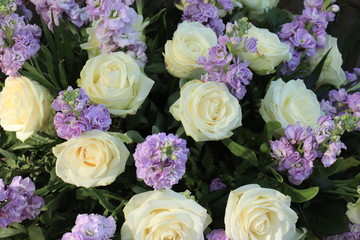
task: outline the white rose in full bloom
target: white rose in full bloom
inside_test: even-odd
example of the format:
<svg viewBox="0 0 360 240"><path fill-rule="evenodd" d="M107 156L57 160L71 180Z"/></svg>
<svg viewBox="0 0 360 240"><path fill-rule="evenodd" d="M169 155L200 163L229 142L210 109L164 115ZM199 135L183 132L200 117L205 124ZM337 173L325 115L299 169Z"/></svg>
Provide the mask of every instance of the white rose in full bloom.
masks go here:
<svg viewBox="0 0 360 240"><path fill-rule="evenodd" d="M168 189L158 191L151 191L138 194L132 197L124 209L125 221L121 229L121 240L165 240L169 239L184 240L204 240L203 232L209 224L211 220L205 208L204 208L193 200L187 198L183 195Z"/></svg>
<svg viewBox="0 0 360 240"><path fill-rule="evenodd" d="M198 58L207 54L209 48L217 44L217 37L214 31L198 22L189 22L185 21L179 24L177 29L174 33L172 40L168 40L165 45L165 50L164 54L165 62L168 72L174 76L180 78L184 78L193 79L200 76L203 72L203 66L198 64Z"/></svg>
<svg viewBox="0 0 360 240"><path fill-rule="evenodd" d="M51 103L52 99L48 90L40 85L40 84L25 77L21 76L21 77L10 77L5 80L5 85L0 94L0 124L4 130L16 132L16 137L22 141L24 141L30 137L35 132L45 130L49 125L49 121L51 118Z"/></svg>
<svg viewBox="0 0 360 240"><path fill-rule="evenodd" d="M199 80L194 80L187 83L181 88L180 97L170 108L170 112L176 120L181 121L187 135L192 137L196 141L218 140L230 137L234 133L230 132L237 127L241 126L242 114L240 105L238 101L229 91L225 84L217 82L203 82Z"/></svg>
<svg viewBox="0 0 360 240"><path fill-rule="evenodd" d="M100 186L105 186L110 184L115 180L117 176L124 172L126 162L130 153L120 139L100 130L94 130L92 131L84 132L79 137L70 139L67 141L54 147L52 151L56 158L56 174L65 182L86 188Z"/></svg>
<svg viewBox="0 0 360 240"><path fill-rule="evenodd" d="M297 215L290 207L291 201L290 197L283 194L273 189L263 188L256 184L248 184L230 192L224 216L226 235L233 240L293 240L298 239L302 236L296 230Z"/></svg>
<svg viewBox="0 0 360 240"><path fill-rule="evenodd" d="M249 67L259 75L266 75L275 72L275 68L282 62L290 60L292 56L289 45L281 42L278 36L267 29L258 28L251 24L251 28L243 35L242 40L239 46L238 51L239 56L243 59L249 61ZM244 43L246 38L250 38L252 37L257 39L257 52L253 53L251 52L247 52L244 47Z"/></svg>
<svg viewBox="0 0 360 240"><path fill-rule="evenodd" d="M263 15L265 12L266 11L272 8L276 7L279 2L279 0L237 0L239 1L249 10L249 14L250 18L259 20L259 17L261 21L263 19Z"/></svg>
<svg viewBox="0 0 360 240"><path fill-rule="evenodd" d="M323 66L322 71L316 84L318 85L326 84L330 84L338 88L346 81L346 76L341 66L342 66L343 62L341 53L339 51L337 43L337 39L327 34L326 39L325 48L316 50L316 54L309 58L311 70L314 70L315 68L322 59L327 52L331 49L331 50L327 57Z"/></svg>
<svg viewBox="0 0 360 240"><path fill-rule="evenodd" d="M301 125L305 125L316 126L318 118L323 115L320 105L315 94L311 90L307 89L303 81L304 80L291 80L286 83L281 80L283 79L279 79L270 83L270 86L264 98L261 102L261 107L259 111L265 122L272 121L279 121L284 128L290 124L295 124L299 121Z"/></svg>
<svg viewBox="0 0 360 240"><path fill-rule="evenodd" d="M80 73L80 78L78 83L79 87L83 87L92 101L96 103L105 105L109 109L110 113L117 116L124 117L128 114L135 114L138 109L148 95L154 83L154 81L147 77L140 69L134 60L128 55L122 52L114 52L116 53L105 54L101 54L88 60Z"/></svg>
<svg viewBox="0 0 360 240"><path fill-rule="evenodd" d="M360 198L359 198L356 203L348 203L347 205L348 211L347 209L346 214L348 218L350 221L351 222L355 224L360 224Z"/></svg>

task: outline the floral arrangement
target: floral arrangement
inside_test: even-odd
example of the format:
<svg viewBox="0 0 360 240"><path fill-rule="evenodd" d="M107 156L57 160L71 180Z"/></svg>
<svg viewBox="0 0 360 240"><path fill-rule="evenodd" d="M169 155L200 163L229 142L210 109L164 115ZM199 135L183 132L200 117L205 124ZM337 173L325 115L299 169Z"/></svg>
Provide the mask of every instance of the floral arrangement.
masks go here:
<svg viewBox="0 0 360 240"><path fill-rule="evenodd" d="M335 25L346 30L347 8L358 6L350 0L80 0L0 0L0 239L28 240L181 240L301 240L360 239L360 69L359 65L360 47L359 18L352 29L338 33L331 31Z"/></svg>

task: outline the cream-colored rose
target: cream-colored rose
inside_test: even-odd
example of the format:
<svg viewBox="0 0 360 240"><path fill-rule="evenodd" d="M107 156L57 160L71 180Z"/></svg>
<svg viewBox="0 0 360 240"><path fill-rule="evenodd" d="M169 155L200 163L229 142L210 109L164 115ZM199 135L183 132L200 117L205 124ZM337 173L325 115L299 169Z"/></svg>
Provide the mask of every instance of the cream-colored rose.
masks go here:
<svg viewBox="0 0 360 240"><path fill-rule="evenodd" d="M289 45L280 41L279 37L275 34L266 29L258 28L251 24L251 27L243 36L237 52L241 58L249 62L249 67L259 75L266 75L275 72L275 67L279 65L282 62L290 60L292 56ZM244 47L245 39L252 37L257 39L257 52L253 53L251 52L247 52Z"/></svg>
<svg viewBox="0 0 360 240"><path fill-rule="evenodd" d="M299 239L302 234L299 234L296 230L296 223L298 218L295 212L290 207L291 201L290 197L283 194L273 189L263 188L256 184L250 184L238 188L230 192L225 212L225 227L226 235L233 240L292 240Z"/></svg>
<svg viewBox="0 0 360 240"><path fill-rule="evenodd" d="M348 211L347 209L346 214L348 218L350 221L351 222L355 224L360 224L360 198L359 198L356 203L350 203L350 201L347 205Z"/></svg>
<svg viewBox="0 0 360 240"><path fill-rule="evenodd" d="M209 224L211 220L207 213L206 209L201 206L193 200L187 198L183 195L168 189L158 191L151 191L138 194L132 197L124 209L125 221L121 229L121 240L168 240L172 239L181 240L204 240L203 232Z"/></svg>
<svg viewBox="0 0 360 240"><path fill-rule="evenodd" d="M303 81L304 80L291 80L286 83L281 80L283 79L281 79L271 82L270 86L264 98L261 103L260 113L265 122L272 121L279 121L284 128L290 124L295 124L299 121L301 125L305 125L316 126L318 118L323 115L320 105L315 94L311 90L307 89Z"/></svg>
<svg viewBox="0 0 360 240"><path fill-rule="evenodd" d="M0 124L4 130L16 132L16 137L22 141L24 141L30 137L35 132L45 130L49 125L49 121L51 118L51 103L52 99L48 90L40 85L40 84L25 77L21 76L22 77L10 77L5 80L5 85L0 94Z"/></svg>
<svg viewBox="0 0 360 240"><path fill-rule="evenodd" d="M327 57L323 66L322 71L317 82L318 86L325 84L330 84L338 88L344 83L346 79L346 75L341 66L343 62L341 53L339 51L337 43L337 39L327 34L325 48L321 49L317 49L316 54L309 58L311 70L314 70L315 68L322 59L327 52L331 49L331 50Z"/></svg>
<svg viewBox="0 0 360 240"><path fill-rule="evenodd" d="M84 132L77 138L73 138L63 143L56 146L52 150L57 159L55 168L57 176L61 178L65 182L86 188L100 186L105 186L110 184L115 180L117 176L124 172L126 162L130 154L124 144L120 139L100 130L94 130L92 131Z"/></svg>
<svg viewBox="0 0 360 240"><path fill-rule="evenodd" d="M86 32L88 35L88 40L86 43L80 44L80 46L83 50L87 50L88 54L88 57L91 58L96 56L100 54L100 48L101 42L97 39L96 34L96 28L98 24L98 22L94 22L92 26L87 28L86 27Z"/></svg>
<svg viewBox="0 0 360 240"><path fill-rule="evenodd" d="M276 7L279 2L279 0L237 0L240 1L249 11L249 17L253 19L262 20L264 17L264 13L268 10L272 8Z"/></svg>
<svg viewBox="0 0 360 240"><path fill-rule="evenodd" d="M240 105L238 101L229 91L225 84L217 82L203 82L199 80L194 80L187 83L181 88L180 97L170 108L170 112L176 120L181 121L187 135L192 137L196 141L218 140L230 137L234 133L230 132L237 127L241 126L242 114Z"/></svg>
<svg viewBox="0 0 360 240"><path fill-rule="evenodd" d="M148 95L154 83L154 81L147 77L140 69L134 60L128 55L122 52L114 52L116 53L105 54L101 54L88 60L80 73L80 79L78 83L79 87L83 87L92 101L96 103L105 105L113 115L124 117L128 114L135 114L138 109Z"/></svg>
<svg viewBox="0 0 360 240"><path fill-rule="evenodd" d="M209 48L217 44L217 37L214 31L198 22L189 22L185 21L180 24L175 32L172 40L168 40L165 45L165 51L164 55L166 67L169 73L176 77L180 78L193 79L199 77L204 71L203 66L198 64L198 58L207 54Z"/></svg>

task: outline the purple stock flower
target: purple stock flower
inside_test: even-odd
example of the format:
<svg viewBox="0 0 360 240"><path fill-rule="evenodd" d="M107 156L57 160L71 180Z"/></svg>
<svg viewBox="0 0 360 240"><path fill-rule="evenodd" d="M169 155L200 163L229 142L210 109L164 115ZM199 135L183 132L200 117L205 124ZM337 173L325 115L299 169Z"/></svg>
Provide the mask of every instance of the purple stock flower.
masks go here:
<svg viewBox="0 0 360 240"><path fill-rule="evenodd" d="M333 90L329 91L329 100L332 102L336 102L334 101L341 102L346 102L348 98L348 94L345 89L341 88L343 89L335 90Z"/></svg>
<svg viewBox="0 0 360 240"><path fill-rule="evenodd" d="M88 126L86 122L79 120L78 119L74 113L66 114L59 112L54 116L54 123L57 134L60 137L68 140L69 139L79 137L82 132L91 130L90 126Z"/></svg>
<svg viewBox="0 0 360 240"><path fill-rule="evenodd" d="M216 229L214 230L208 234L206 236L207 240L231 240L230 238L226 236L225 230L221 229Z"/></svg>
<svg viewBox="0 0 360 240"><path fill-rule="evenodd" d="M105 106L100 104L96 105L93 104L87 108L85 108L80 117L83 121L85 121L87 126L92 126L90 127L91 129L90 130L98 129L99 130L106 131L110 128L111 122L110 112L108 110Z"/></svg>
<svg viewBox="0 0 360 240"><path fill-rule="evenodd" d="M289 181L294 184L297 185L301 184L301 183L311 175L313 166L313 161L309 161L303 158L301 158L291 166L292 167L288 170L289 176Z"/></svg>
<svg viewBox="0 0 360 240"><path fill-rule="evenodd" d="M212 179L210 185L210 192L212 192L224 189L227 187L226 184L223 183L220 178L214 178L216 179Z"/></svg>
<svg viewBox="0 0 360 240"><path fill-rule="evenodd" d="M33 219L40 214L41 209L45 204L43 198L38 196L34 195L35 190L35 186L33 182L28 178L23 179L21 176L16 176L9 185L5 188L2 179L0 179L0 201L5 201L6 205L0 208L0 228L6 228L10 224L14 222L21 222L26 219Z"/></svg>
<svg viewBox="0 0 360 240"><path fill-rule="evenodd" d="M111 124L111 120L110 113L106 107L100 104L97 105L93 104L90 105L90 100L84 89L80 88L74 90L70 85L67 90L59 92L58 97L53 101L52 105L53 109L57 111L56 115L54 117L54 125L58 136L67 140L71 138L78 137L82 132L96 129L104 131L108 130Z"/></svg>
<svg viewBox="0 0 360 240"><path fill-rule="evenodd" d="M355 79L356 81L358 77L357 74L348 72L349 71L345 71L346 77L346 79L350 81L351 82L355 81Z"/></svg>
<svg viewBox="0 0 360 240"><path fill-rule="evenodd" d="M315 136L317 143L321 143L328 139L331 135L332 132L335 128L335 124L331 116L322 116L318 119L317 124L318 122L319 127L315 132Z"/></svg>
<svg viewBox="0 0 360 240"><path fill-rule="evenodd" d="M349 226L350 232L347 232L335 235L327 236L322 239L324 240L356 240L360 239L360 224L357 224L349 223Z"/></svg>
<svg viewBox="0 0 360 240"><path fill-rule="evenodd" d="M79 214L76 219L75 224L76 225L72 228L72 232L65 233L62 238L62 240L109 240L114 234L116 230L116 223L113 217L109 217L107 218L101 215L95 214Z"/></svg>
<svg viewBox="0 0 360 240"><path fill-rule="evenodd" d="M341 152L341 149L346 149L346 147L344 143L339 140L340 141L333 141L329 143L328 149L324 154L321 159L321 161L325 167L329 167L330 166L336 161L338 155L339 156Z"/></svg>
<svg viewBox="0 0 360 240"><path fill-rule="evenodd" d="M246 90L245 85L247 85L251 82L248 81L251 80L253 76L253 74L249 68L248 67L249 63L247 61L241 62L240 58L237 58L233 60L235 62L228 67L228 71L226 74L226 84L230 89L230 90L236 98L241 99L245 96Z"/></svg>
<svg viewBox="0 0 360 240"><path fill-rule="evenodd" d="M246 36L244 46L247 52L249 52L253 53L257 52L257 42L258 40L252 37L249 38L247 37Z"/></svg>
<svg viewBox="0 0 360 240"><path fill-rule="evenodd" d="M218 9L216 7L209 3L204 3L204 0L197 0L195 1L191 0L186 1L189 3L185 8L182 17L182 21L186 21L199 22L210 28L214 30L214 31L218 36L222 34L225 28L225 26L223 22L219 17L218 13Z"/></svg>
<svg viewBox="0 0 360 240"><path fill-rule="evenodd" d="M217 0L218 2L222 7L225 11L230 11L234 9L234 5L231 0Z"/></svg>
<svg viewBox="0 0 360 240"><path fill-rule="evenodd" d="M186 141L172 134L159 133L157 134L149 135L144 142L137 145L134 155L137 177L143 179L146 184L152 187L156 190L160 190L166 188L170 188L179 181L185 172L185 166L188 156L189 150L186 146Z"/></svg>
<svg viewBox="0 0 360 240"><path fill-rule="evenodd" d="M356 112L360 112L360 92L356 92L356 93L349 95L347 100L348 106L352 111Z"/></svg>

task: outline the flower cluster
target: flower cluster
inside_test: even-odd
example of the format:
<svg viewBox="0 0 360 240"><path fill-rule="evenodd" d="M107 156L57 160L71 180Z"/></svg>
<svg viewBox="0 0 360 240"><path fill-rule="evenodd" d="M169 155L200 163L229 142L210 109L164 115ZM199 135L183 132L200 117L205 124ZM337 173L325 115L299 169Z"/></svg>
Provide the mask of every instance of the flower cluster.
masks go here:
<svg viewBox="0 0 360 240"><path fill-rule="evenodd" d="M8 186L5 186L2 179L0 179L0 228L6 228L10 224L16 222L21 222L26 219L33 219L38 216L42 208L45 204L43 198L39 196L34 195L35 190L35 186L33 182L28 177L24 179L20 176L16 176Z"/></svg>
<svg viewBox="0 0 360 240"><path fill-rule="evenodd" d="M23 66L24 62L34 56L40 48L41 29L36 25L26 24L23 16L19 16L16 12L17 5L10 1L9 0L7 5L5 0L5 6L1 2L0 11L0 70L7 75L14 76L18 75L18 71Z"/></svg>
<svg viewBox="0 0 360 240"><path fill-rule="evenodd" d="M47 25L49 29L53 29L53 24L60 26L60 20L64 13L70 21L77 26L80 27L88 23L88 18L86 8L78 3L82 1L68 0L61 0L63 1L57 0L30 0L36 7L37 12L41 15L44 21Z"/></svg>
<svg viewBox="0 0 360 240"><path fill-rule="evenodd" d="M242 61L236 52L236 49L242 40L241 37L247 29L251 27L245 20L241 20L233 24L229 23L226 26L226 33L218 38L218 44L209 48L208 53L205 57L199 57L198 63L204 65L204 68L207 73L203 75L201 79L204 81L224 82L230 91L237 99L241 100L246 95L246 85L250 84L249 80L251 80L253 75L251 71L248 67L249 63L246 61ZM255 38L245 39L244 47L246 51L253 52L257 51Z"/></svg>
<svg viewBox="0 0 360 240"><path fill-rule="evenodd" d="M322 100L321 103L322 110L328 115L332 117L337 121L338 125L341 125L343 129L349 132L356 130L360 130L360 91L352 94L348 94L345 89L340 89L338 90L331 90L328 95L330 99L326 100Z"/></svg>
<svg viewBox="0 0 360 240"><path fill-rule="evenodd" d="M322 238L325 240L343 240L341 239L348 240L353 240L360 239L360 224L355 224L349 223L349 226L350 232L347 232L335 235L329 236Z"/></svg>
<svg viewBox="0 0 360 240"><path fill-rule="evenodd" d="M334 20L335 13L340 9L337 5L329 5L329 1L324 3L324 0L305 0L304 5L305 7L301 15L296 16L292 22L282 25L282 29L278 34L281 40L289 44L292 55L291 59L285 63L281 73L285 74L292 73L299 65L303 57L309 58L314 55L317 49L322 49L325 47L326 37L326 30L328 23Z"/></svg>
<svg viewBox="0 0 360 240"><path fill-rule="evenodd" d="M315 159L320 158L322 163L325 167L329 167L335 162L337 157L341 154L341 149L347 149L344 143L340 141L339 132L335 125L335 123L330 116L321 116L318 120L318 128L314 131L310 126L306 127L302 127L299 123L295 125L288 125L284 130L285 136L281 137L280 140L270 141L270 144L272 151L270 155L278 161L278 171L288 171L290 182L296 185L300 184L311 175Z"/></svg>
<svg viewBox="0 0 360 240"><path fill-rule="evenodd" d="M213 5L209 3L205 3L204 0L187 0L188 6L187 4L185 8L182 17L182 21L186 21L199 22L210 28L214 30L214 31L218 36L223 34L225 27L224 23L219 17L218 8ZM230 8L228 1L220 1L223 7L225 6L224 10Z"/></svg>
<svg viewBox="0 0 360 240"><path fill-rule="evenodd" d="M82 132L89 131L96 129L106 131L109 129L111 122L110 113L104 105L100 104L91 104L89 98L84 89L81 88L73 90L73 87L68 87L68 89L59 93L59 95L52 104L52 108L57 111L54 120L55 128L58 136L62 138L67 139L78 137Z"/></svg>
<svg viewBox="0 0 360 240"><path fill-rule="evenodd" d="M66 233L62 236L62 240L109 240L114 234L116 230L116 223L113 217L109 217L107 218L101 215L95 214L79 214L76 219L75 226L73 227L71 232Z"/></svg>
<svg viewBox="0 0 360 240"><path fill-rule="evenodd" d="M354 68L353 71L354 72L344 71L346 75L346 79L350 82L353 83L354 86L357 82L358 81L355 81L360 79L360 68Z"/></svg>
<svg viewBox="0 0 360 240"><path fill-rule="evenodd" d="M214 230L208 234L206 236L207 240L230 240L230 238L226 236L225 230L221 229L216 229Z"/></svg>
<svg viewBox="0 0 360 240"><path fill-rule="evenodd" d="M147 59L145 53L147 46L141 39L141 33L143 26L141 26L142 22L142 16L138 15L133 8L129 7L134 1L132 0L115 1L109 0L87 0L87 12L95 30L95 36L99 45L98 47L102 53L108 53L123 49L127 54L131 55L140 66L145 66Z"/></svg>
<svg viewBox="0 0 360 240"><path fill-rule="evenodd" d="M212 179L211 183L210 184L210 192L218 191L219 190L226 189L227 185L226 187L226 184L223 183L219 177L218 178Z"/></svg>
<svg viewBox="0 0 360 240"><path fill-rule="evenodd" d="M188 156L189 150L186 146L186 141L172 134L159 133L157 134L149 135L143 143L137 145L134 155L137 177L143 179L147 185L151 186L156 190L167 188L171 188L175 184L181 179L185 172L185 166Z"/></svg>

